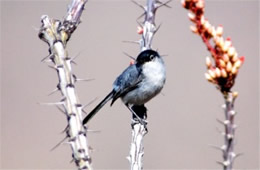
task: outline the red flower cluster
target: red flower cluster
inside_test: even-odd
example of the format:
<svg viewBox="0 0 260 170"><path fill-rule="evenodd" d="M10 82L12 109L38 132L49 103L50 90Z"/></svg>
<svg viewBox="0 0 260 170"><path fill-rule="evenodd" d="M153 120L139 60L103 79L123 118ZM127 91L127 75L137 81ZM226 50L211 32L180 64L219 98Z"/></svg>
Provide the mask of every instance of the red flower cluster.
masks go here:
<svg viewBox="0 0 260 170"><path fill-rule="evenodd" d="M193 33L198 34L206 45L211 55L214 60L214 65L209 57L206 58L206 63L208 71L205 74L206 79L210 82L217 85L218 88L224 93L229 92L233 85L237 74L239 69L245 60L244 56L238 57L236 50L232 45L231 38L227 38L226 40L222 37L223 33L223 28L222 24L217 27L212 26L209 22L204 16L204 0L183 0L182 3L183 7L192 12L188 14L189 19L196 25L194 27L193 24L190 28ZM214 47L210 42L211 40L214 44Z"/></svg>

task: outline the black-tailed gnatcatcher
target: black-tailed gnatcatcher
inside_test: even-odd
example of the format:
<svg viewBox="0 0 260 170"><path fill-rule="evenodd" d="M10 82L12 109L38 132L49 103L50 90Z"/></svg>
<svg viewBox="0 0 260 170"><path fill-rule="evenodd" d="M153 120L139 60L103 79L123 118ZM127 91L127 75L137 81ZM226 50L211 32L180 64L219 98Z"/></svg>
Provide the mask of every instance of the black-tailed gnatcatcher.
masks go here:
<svg viewBox="0 0 260 170"><path fill-rule="evenodd" d="M165 83L166 77L165 65L160 55L155 51L149 49L141 52L138 56L134 64L131 65L127 68L124 71L114 82L112 91L87 115L83 121L83 124L85 124L105 105L108 101L112 99L111 105L120 97L126 106L132 111L133 111L129 106L139 106L143 105L159 93L162 89Z"/></svg>

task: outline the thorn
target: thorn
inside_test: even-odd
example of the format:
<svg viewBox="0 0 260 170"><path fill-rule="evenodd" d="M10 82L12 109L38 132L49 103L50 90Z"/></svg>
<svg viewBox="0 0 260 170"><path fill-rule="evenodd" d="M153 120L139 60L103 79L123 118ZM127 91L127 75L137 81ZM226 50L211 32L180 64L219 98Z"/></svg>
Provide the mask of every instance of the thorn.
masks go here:
<svg viewBox="0 0 260 170"><path fill-rule="evenodd" d="M239 154L235 154L234 159L238 158L239 157L244 155L244 153L237 153Z"/></svg>
<svg viewBox="0 0 260 170"><path fill-rule="evenodd" d="M57 67L55 66L48 65L48 67L55 70L56 71L57 71Z"/></svg>
<svg viewBox="0 0 260 170"><path fill-rule="evenodd" d="M71 60L70 61L71 63L77 65L77 63L75 61Z"/></svg>
<svg viewBox="0 0 260 170"><path fill-rule="evenodd" d="M57 143L53 148L52 147L50 151L53 151L54 150L64 142L68 137L67 136L64 138L59 142L58 141L58 145Z"/></svg>
<svg viewBox="0 0 260 170"><path fill-rule="evenodd" d="M73 62L76 66L78 64L75 62L76 58L80 55L82 51L80 52L75 56L70 59L72 64Z"/></svg>
<svg viewBox="0 0 260 170"><path fill-rule="evenodd" d="M87 130L87 132L94 133L101 133L101 130Z"/></svg>
<svg viewBox="0 0 260 170"><path fill-rule="evenodd" d="M77 78L75 74L72 75L72 76L75 82L78 81L92 81L96 79L91 78L93 79L83 79Z"/></svg>
<svg viewBox="0 0 260 170"><path fill-rule="evenodd" d="M42 59L41 62L52 62L51 58L53 57L53 54L51 54L47 56ZM47 59L48 59L48 60L47 61Z"/></svg>
<svg viewBox="0 0 260 170"><path fill-rule="evenodd" d="M223 164L225 166L226 166L230 165L230 161L226 160L228 161L224 161Z"/></svg>
<svg viewBox="0 0 260 170"><path fill-rule="evenodd" d="M64 130L61 131L61 135L62 134L66 132L69 130L69 125L67 125ZM67 137L68 137L68 136L67 135Z"/></svg>
<svg viewBox="0 0 260 170"><path fill-rule="evenodd" d="M225 167L229 165L231 163L228 161L223 161L225 162L218 161L216 162L222 166L226 166Z"/></svg>
<svg viewBox="0 0 260 170"><path fill-rule="evenodd" d="M39 103L37 104L44 105L63 105L65 103L62 101L58 102L50 103Z"/></svg>
<svg viewBox="0 0 260 170"><path fill-rule="evenodd" d="M124 54L130 58L134 60L135 60L137 59L125 52L122 53Z"/></svg>
<svg viewBox="0 0 260 170"><path fill-rule="evenodd" d="M64 115L68 115L67 114L62 108L57 105L56 106L59 111L61 111Z"/></svg>
<svg viewBox="0 0 260 170"><path fill-rule="evenodd" d="M220 121L222 120L217 119L218 122L224 125L226 125L230 124L230 121L228 120Z"/></svg>
<svg viewBox="0 0 260 170"><path fill-rule="evenodd" d="M93 102L97 100L97 97L95 98L81 108L83 109L88 106L92 104Z"/></svg>
<svg viewBox="0 0 260 170"><path fill-rule="evenodd" d="M159 1L156 2L160 4L161 5L154 7L157 9L158 9L163 6L167 7L168 8L173 8L167 4L169 3L173 0L169 0L163 3Z"/></svg>
<svg viewBox="0 0 260 170"><path fill-rule="evenodd" d="M224 164L220 161L216 161L216 163L221 165L222 167L223 165Z"/></svg>
<svg viewBox="0 0 260 170"><path fill-rule="evenodd" d="M85 82L96 80L94 78L88 79L83 79L77 78L76 81L87 81Z"/></svg>
<svg viewBox="0 0 260 170"><path fill-rule="evenodd" d="M137 23L139 19L146 15L145 11L144 13L143 13L136 19Z"/></svg>
<svg viewBox="0 0 260 170"><path fill-rule="evenodd" d="M225 123L219 119L215 119L218 120L216 121L223 125L225 125Z"/></svg>
<svg viewBox="0 0 260 170"><path fill-rule="evenodd" d="M139 46L140 42L138 41L121 41L124 43L129 43L138 44Z"/></svg>
<svg viewBox="0 0 260 170"><path fill-rule="evenodd" d="M145 7L134 0L131 0L131 2L132 2L141 8L145 11L146 11Z"/></svg>
<svg viewBox="0 0 260 170"><path fill-rule="evenodd" d="M143 28L143 24L141 23L137 20L136 19L137 24L142 28Z"/></svg>
<svg viewBox="0 0 260 170"><path fill-rule="evenodd" d="M160 28L162 24L161 22L158 27L155 29L154 34L155 35Z"/></svg>
<svg viewBox="0 0 260 170"><path fill-rule="evenodd" d="M55 88L53 91L48 94L48 96L50 96L56 92L59 91L59 88Z"/></svg>
<svg viewBox="0 0 260 170"><path fill-rule="evenodd" d="M227 149L227 146L225 144L221 146L221 148L223 151Z"/></svg>
<svg viewBox="0 0 260 170"><path fill-rule="evenodd" d="M235 116L236 114L237 113L233 110L232 109L229 113L231 114L229 115Z"/></svg>
<svg viewBox="0 0 260 170"><path fill-rule="evenodd" d="M208 145L214 149L216 149L222 151L223 151L222 147L221 147L214 145Z"/></svg>
<svg viewBox="0 0 260 170"><path fill-rule="evenodd" d="M231 152L228 154L233 158L235 158L236 154L237 153Z"/></svg>
<svg viewBox="0 0 260 170"><path fill-rule="evenodd" d="M224 122L224 125L229 125L230 124L230 120L224 120L223 124Z"/></svg>

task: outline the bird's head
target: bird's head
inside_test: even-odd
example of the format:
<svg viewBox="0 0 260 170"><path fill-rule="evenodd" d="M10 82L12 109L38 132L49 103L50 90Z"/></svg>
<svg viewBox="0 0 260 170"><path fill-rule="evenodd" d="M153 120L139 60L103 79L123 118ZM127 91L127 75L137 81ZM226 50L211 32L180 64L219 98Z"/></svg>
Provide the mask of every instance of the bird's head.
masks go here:
<svg viewBox="0 0 260 170"><path fill-rule="evenodd" d="M146 63L147 62L153 61L157 58L160 58L160 55L158 54L159 53L153 50L149 49L148 50L142 51L138 56L136 60L137 63L142 64Z"/></svg>

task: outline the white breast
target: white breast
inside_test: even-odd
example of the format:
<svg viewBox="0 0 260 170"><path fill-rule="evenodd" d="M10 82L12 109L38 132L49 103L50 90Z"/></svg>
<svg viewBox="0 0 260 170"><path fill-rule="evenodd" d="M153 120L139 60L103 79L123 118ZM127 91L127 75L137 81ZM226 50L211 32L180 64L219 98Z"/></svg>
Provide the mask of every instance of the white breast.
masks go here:
<svg viewBox="0 0 260 170"><path fill-rule="evenodd" d="M143 75L145 75L145 80L149 82L150 83L154 84L154 86L163 86L165 81L165 78L166 76L164 63L161 61L157 61L160 59L156 58L156 61L148 62L143 65Z"/></svg>
<svg viewBox="0 0 260 170"><path fill-rule="evenodd" d="M159 93L163 87L165 82L166 73L165 72L165 67L163 61L157 58L156 57L155 61L151 61L144 64L142 70L143 79L141 83L140 82L139 87L132 91L127 93L122 99L124 103L127 103L139 105L143 104L147 102Z"/></svg>

